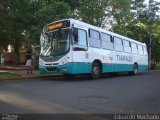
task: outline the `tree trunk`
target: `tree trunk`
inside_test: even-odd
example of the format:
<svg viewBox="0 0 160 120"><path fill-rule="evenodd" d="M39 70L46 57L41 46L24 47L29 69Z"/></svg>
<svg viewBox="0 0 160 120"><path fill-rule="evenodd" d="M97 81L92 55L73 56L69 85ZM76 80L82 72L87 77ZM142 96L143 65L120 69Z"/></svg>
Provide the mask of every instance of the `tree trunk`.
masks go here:
<svg viewBox="0 0 160 120"><path fill-rule="evenodd" d="M19 51L19 47L15 47L15 51L16 59L16 65L19 65L20 63L20 56Z"/></svg>
<svg viewBox="0 0 160 120"><path fill-rule="evenodd" d="M20 54L19 54L20 40L19 41L18 36L15 40L14 46L15 50L16 61L16 65L19 65L20 63Z"/></svg>

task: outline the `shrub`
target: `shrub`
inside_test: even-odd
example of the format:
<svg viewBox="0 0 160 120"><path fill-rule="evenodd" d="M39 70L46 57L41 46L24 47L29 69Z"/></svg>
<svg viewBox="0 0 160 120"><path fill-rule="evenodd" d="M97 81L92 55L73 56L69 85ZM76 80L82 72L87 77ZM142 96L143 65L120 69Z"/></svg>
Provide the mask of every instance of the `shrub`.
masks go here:
<svg viewBox="0 0 160 120"><path fill-rule="evenodd" d="M156 63L152 63L151 66L151 70L158 70L158 67Z"/></svg>

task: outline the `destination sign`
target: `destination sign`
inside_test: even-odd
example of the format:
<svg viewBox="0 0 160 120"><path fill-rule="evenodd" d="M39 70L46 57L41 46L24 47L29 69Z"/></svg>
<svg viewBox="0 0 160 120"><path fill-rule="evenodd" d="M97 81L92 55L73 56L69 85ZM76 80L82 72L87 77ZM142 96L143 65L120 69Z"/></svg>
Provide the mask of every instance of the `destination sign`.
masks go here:
<svg viewBox="0 0 160 120"><path fill-rule="evenodd" d="M66 21L55 22L57 23L52 23L47 26L47 30L49 31L62 28L70 27L70 21L68 20L64 20Z"/></svg>
<svg viewBox="0 0 160 120"><path fill-rule="evenodd" d="M62 23L59 23L51 25L48 26L48 30L50 30L62 27L63 24Z"/></svg>

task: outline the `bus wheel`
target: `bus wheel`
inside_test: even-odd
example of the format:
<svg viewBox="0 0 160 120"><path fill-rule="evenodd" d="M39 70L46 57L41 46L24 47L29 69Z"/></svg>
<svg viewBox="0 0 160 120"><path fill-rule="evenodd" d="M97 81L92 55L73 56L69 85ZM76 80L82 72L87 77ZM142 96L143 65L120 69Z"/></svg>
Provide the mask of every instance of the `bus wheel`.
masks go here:
<svg viewBox="0 0 160 120"><path fill-rule="evenodd" d="M92 71L91 75L92 79L98 79L100 77L101 69L100 65L96 62L95 61L92 65Z"/></svg>
<svg viewBox="0 0 160 120"><path fill-rule="evenodd" d="M133 75L137 75L138 73L138 65L136 64L134 64L133 73Z"/></svg>
<svg viewBox="0 0 160 120"><path fill-rule="evenodd" d="M139 65L135 64L134 63L133 70L134 71L130 72L130 75L137 75L138 73L138 66Z"/></svg>

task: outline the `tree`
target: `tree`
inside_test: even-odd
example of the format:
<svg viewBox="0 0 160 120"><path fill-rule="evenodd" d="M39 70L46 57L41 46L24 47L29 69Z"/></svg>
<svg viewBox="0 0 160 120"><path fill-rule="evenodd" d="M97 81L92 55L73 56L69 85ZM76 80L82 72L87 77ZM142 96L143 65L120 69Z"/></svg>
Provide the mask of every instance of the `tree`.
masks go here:
<svg viewBox="0 0 160 120"><path fill-rule="evenodd" d="M11 43L13 45L16 55L16 59L18 65L19 63L19 49L24 42L26 35L25 36L25 31L30 30L30 26L34 25L35 23L35 19L34 21L36 14L35 7L36 3L34 2L23 0L16 0L12 1L12 6L11 4L9 13L10 21L10 25L11 27L9 32L8 30L8 33L10 37Z"/></svg>
<svg viewBox="0 0 160 120"><path fill-rule="evenodd" d="M157 51L160 51L160 47L159 49L158 44L159 46L158 41L160 40L159 33L157 35L157 26L159 26L159 20L160 22L159 15L156 13L159 11L160 7L160 3L157 2L153 0L149 0L149 4L147 5L144 4L144 0L138 1L134 0L136 1L133 1L132 13L134 14L133 19L133 24L132 24L129 26L128 26L129 36L142 42L145 42L147 45L149 56L149 66L151 63L151 58L153 62L154 61L157 60L157 57L154 56L159 56ZM152 57L151 54L151 50L152 52Z"/></svg>
<svg viewBox="0 0 160 120"><path fill-rule="evenodd" d="M82 21L89 23L96 26L101 26L103 21L106 16L106 12L105 11L107 3L108 5L109 0L80 0L80 4L79 11L78 16L79 14L79 19L82 19Z"/></svg>
<svg viewBox="0 0 160 120"><path fill-rule="evenodd" d="M4 47L4 48L8 46L8 44L12 44L14 48L16 55L16 60L18 64L19 62L19 49L24 41L26 37L26 36L24 33L30 30L30 25L36 24L34 19L36 18L36 14L37 10L35 10L35 7L36 5L34 1L18 0L1 0L0 5L0 10L3 20L0 19L1 26L4 27L0 30L2 30L1 34L2 38L3 38L1 42L2 42L2 47ZM4 19L5 17L5 21Z"/></svg>
<svg viewBox="0 0 160 120"><path fill-rule="evenodd" d="M154 27L153 31L154 29L154 33L152 37L153 41L152 42L151 47L152 51L151 49L152 53L151 55L152 61L153 62L159 63L158 62L160 63L160 20L158 21L153 24L153 29Z"/></svg>
<svg viewBox="0 0 160 120"><path fill-rule="evenodd" d="M140 39L147 44L148 48L149 58L149 67L151 63L151 58L152 60L158 57L153 57L155 56L159 56L157 52L154 52L158 50L154 48L157 47L158 44L157 41L158 43L157 39L158 41L157 27L159 23L158 21L160 21L159 19L159 15L157 15L158 10L159 12L160 7L160 3L153 0L149 0L149 5L144 7L140 9L142 11L137 13L140 13L136 15L139 16L135 18L137 18L136 20L137 24L142 24L144 25L146 29L143 29L143 31L139 31L139 33L135 36L137 36L139 40ZM151 50L152 52L152 57L151 54ZM142 28L141 26L140 28ZM157 44L154 44L155 43ZM159 49L160 51L160 48Z"/></svg>
<svg viewBox="0 0 160 120"><path fill-rule="evenodd" d="M114 22L115 22L112 29L115 32L126 36L127 35L126 32L127 28L126 30L126 26L130 25L132 21L131 22L132 18L132 15L130 10L131 8L131 1L127 0L112 0L110 4L112 7L111 12L110 12L113 17Z"/></svg>
<svg viewBox="0 0 160 120"><path fill-rule="evenodd" d="M9 5L10 7L11 1L7 0L1 0L0 3L0 16L1 14L0 21L0 48L3 49L3 48L6 49L7 49L7 48L9 41L9 37L7 33L9 28L8 24L7 26L9 18L8 15L8 11L10 10L6 8L8 8Z"/></svg>
<svg viewBox="0 0 160 120"><path fill-rule="evenodd" d="M71 9L69 5L66 3L62 2L58 2L54 1L56 2L51 2L50 4L46 4L40 11L39 14L39 18L42 20L40 21L44 26L47 22L48 23L52 22L56 20L68 18L70 13L70 9Z"/></svg>

